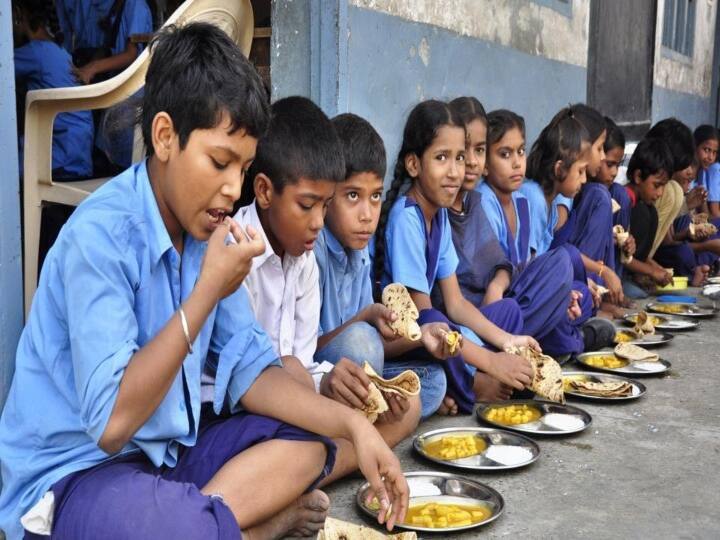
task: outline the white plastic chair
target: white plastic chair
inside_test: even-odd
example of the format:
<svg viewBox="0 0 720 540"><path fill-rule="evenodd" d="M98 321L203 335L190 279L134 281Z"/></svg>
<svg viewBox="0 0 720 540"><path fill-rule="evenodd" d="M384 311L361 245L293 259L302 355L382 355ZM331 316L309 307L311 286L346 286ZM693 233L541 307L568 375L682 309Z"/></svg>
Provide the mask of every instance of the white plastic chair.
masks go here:
<svg viewBox="0 0 720 540"><path fill-rule="evenodd" d="M43 201L76 206L109 178L57 183L52 181L52 133L55 116L62 112L108 108L126 99L143 87L150 58L147 48L124 71L112 78L96 84L85 86L36 90L27 92L25 121L24 168L24 284L25 312L27 317L37 285L41 210ZM221 28L238 44L245 55L249 54L253 38L254 22L250 0L187 0L174 12L164 25L197 21L210 22ZM134 143L133 160L140 159L145 151L137 128Z"/></svg>

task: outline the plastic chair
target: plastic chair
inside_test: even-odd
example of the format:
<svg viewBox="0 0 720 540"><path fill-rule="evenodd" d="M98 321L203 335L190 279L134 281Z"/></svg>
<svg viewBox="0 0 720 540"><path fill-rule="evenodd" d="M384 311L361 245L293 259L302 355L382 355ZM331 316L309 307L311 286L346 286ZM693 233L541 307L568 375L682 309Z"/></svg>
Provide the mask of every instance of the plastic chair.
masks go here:
<svg viewBox="0 0 720 540"><path fill-rule="evenodd" d="M126 99L143 87L151 53L146 49L124 71L112 78L93 85L65 88L36 90L27 92L25 122L24 189L24 292L26 317L29 312L33 296L37 287L39 246L42 202L48 202L76 206L91 193L103 184L109 178L57 183L52 181L52 135L54 118L59 113L71 111L108 108ZM249 55L254 31L254 19L250 0L187 0L174 12L164 25L201 21L212 23L224 30L240 47L245 55ZM140 159L144 152L138 128L135 130L133 161Z"/></svg>

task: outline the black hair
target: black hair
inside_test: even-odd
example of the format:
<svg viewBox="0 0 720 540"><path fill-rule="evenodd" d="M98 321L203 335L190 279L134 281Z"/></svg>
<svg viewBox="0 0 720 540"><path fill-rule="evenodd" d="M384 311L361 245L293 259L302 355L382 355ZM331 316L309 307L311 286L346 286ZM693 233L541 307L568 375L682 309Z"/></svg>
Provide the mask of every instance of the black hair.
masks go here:
<svg viewBox="0 0 720 540"><path fill-rule="evenodd" d="M63 43L64 37L60 27L56 11L53 0L12 0L12 4L13 10L17 10L25 16L32 31L37 31L43 25L55 43L59 45Z"/></svg>
<svg viewBox="0 0 720 540"><path fill-rule="evenodd" d="M398 154L394 170L392 182L386 194L382 207L378 225L375 235L374 274L376 286L381 279L384 268L385 254L385 229L390 211L399 195L405 191L410 178L405 166L405 157L414 154L420 158L435 139L440 128L447 126L454 126L464 129L464 124L457 116L447 102L436 100L427 100L417 104L409 114L404 128L402 144Z"/></svg>
<svg viewBox="0 0 720 540"><path fill-rule="evenodd" d="M695 146L692 133L688 127L678 119L672 117L660 121L651 128L646 135L647 138L659 138L664 140L673 158L673 170L668 172L671 177L675 172L684 170L691 164L695 154Z"/></svg>
<svg viewBox="0 0 720 540"><path fill-rule="evenodd" d="M488 127L487 134L487 148L496 143L511 129L519 129L524 139L526 135L525 124L524 118L509 110L505 109L499 109L490 112L487 116L487 123Z"/></svg>
<svg viewBox="0 0 720 540"><path fill-rule="evenodd" d="M339 138L343 151L345 166L345 179L349 179L354 174L367 172L377 175L380 179L384 179L387 166L386 153L382 138L369 122L357 115L350 113L344 113L333 118L332 123Z"/></svg>
<svg viewBox="0 0 720 540"><path fill-rule="evenodd" d="M603 116L595 109L583 103L576 103L569 107L574 117L584 126L588 133L591 145L601 136L602 132L606 130L606 122Z"/></svg>
<svg viewBox="0 0 720 540"><path fill-rule="evenodd" d="M459 120L467 127L473 120L481 120L486 127L488 124L488 119L486 111L482 104L477 98L470 96L454 98L449 104L450 108Z"/></svg>
<svg viewBox="0 0 720 540"><path fill-rule="evenodd" d="M275 191L281 193L286 185L297 183L302 178L318 181L323 180L341 183L345 178L345 167L342 144L331 121L317 105L305 97L293 96L276 101L271 107L271 116L268 130L258 142L256 156L248 176L252 180L260 173L265 174L270 180ZM241 198L241 203L250 203L254 194L253 181L246 183Z"/></svg>
<svg viewBox="0 0 720 540"><path fill-rule="evenodd" d="M606 153L615 148L624 148L626 144L626 140L623 132L611 118L606 116L605 119L607 134L604 146L604 150Z"/></svg>
<svg viewBox="0 0 720 540"><path fill-rule="evenodd" d="M636 171L640 171L640 178L644 181L651 175L655 175L665 172L669 178L673 175L674 162L671 149L664 139L656 137L645 137L637 146L631 157L627 170L627 178L630 184L634 183L634 176Z"/></svg>
<svg viewBox="0 0 720 540"><path fill-rule="evenodd" d="M220 123L224 114L229 116L231 124L230 134L242 128L250 136L258 138L265 132L268 121L268 105L265 91L261 80L255 69L228 35L217 27L209 23L195 22L180 27L172 25L159 31L149 45L152 55L146 78L140 117L144 142L148 157L154 154L152 142L152 122L157 113L165 111L170 117L179 139L180 150L184 149L192 131L199 129L211 129Z"/></svg>
<svg viewBox="0 0 720 540"><path fill-rule="evenodd" d="M584 124L577 119L571 106L560 110L550 122L542 131L534 143L527 160L527 177L536 181L541 187L545 195L551 195L555 190L555 183L560 181L555 172L555 164L560 160L562 168L566 173L586 149L586 145L594 141Z"/></svg>
<svg viewBox="0 0 720 540"><path fill-rule="evenodd" d="M697 148L703 143L710 140L720 141L720 134L718 131L718 129L711 125L705 124L697 127L693 133L694 141Z"/></svg>

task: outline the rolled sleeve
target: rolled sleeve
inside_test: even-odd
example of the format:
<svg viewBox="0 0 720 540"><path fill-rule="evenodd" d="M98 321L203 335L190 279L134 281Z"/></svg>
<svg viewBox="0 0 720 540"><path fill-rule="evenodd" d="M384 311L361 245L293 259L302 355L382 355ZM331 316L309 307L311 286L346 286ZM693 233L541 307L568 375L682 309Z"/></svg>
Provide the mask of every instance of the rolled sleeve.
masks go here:
<svg viewBox="0 0 720 540"><path fill-rule="evenodd" d="M70 230L60 248L66 251L61 270L64 274L65 292L64 299L67 309L67 320L76 389L79 400L81 418L90 436L97 443L104 433L118 394L120 382L131 357L138 349L138 325L134 310L134 285L139 281L137 260L125 253L124 244L102 227L89 223Z"/></svg>
<svg viewBox="0 0 720 540"><path fill-rule="evenodd" d="M426 241L422 223L413 208L403 208L399 211L396 211L389 221L386 234L387 250L385 255L386 263L386 268L390 268L390 281L401 283L409 288L429 295L430 291L428 282L426 277L427 263L425 252Z"/></svg>
<svg viewBox="0 0 720 540"><path fill-rule="evenodd" d="M240 400L252 385L263 370L270 366L278 366L282 365L267 335L255 320L250 306L246 288L240 287L234 294L225 299L219 304L210 347L211 351L218 353L218 362L215 380L215 387L213 402L215 413L220 414L227 397L232 413L241 410Z"/></svg>

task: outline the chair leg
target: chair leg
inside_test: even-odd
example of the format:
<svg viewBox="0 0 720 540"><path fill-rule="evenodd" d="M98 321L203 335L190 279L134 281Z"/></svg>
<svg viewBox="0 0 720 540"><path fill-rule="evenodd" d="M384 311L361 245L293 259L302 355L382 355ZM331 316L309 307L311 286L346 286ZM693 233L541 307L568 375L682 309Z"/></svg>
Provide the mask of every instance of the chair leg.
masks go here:
<svg viewBox="0 0 720 540"><path fill-rule="evenodd" d="M38 259L41 221L41 202L35 193L28 193L27 190L24 194L24 283L25 315L27 319L29 313L33 296L37 288L38 274Z"/></svg>

